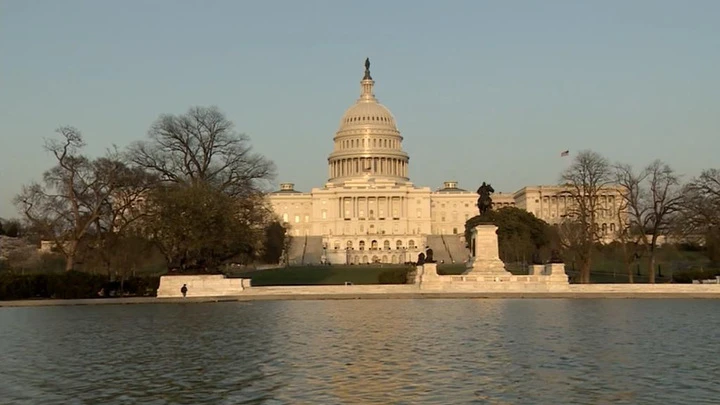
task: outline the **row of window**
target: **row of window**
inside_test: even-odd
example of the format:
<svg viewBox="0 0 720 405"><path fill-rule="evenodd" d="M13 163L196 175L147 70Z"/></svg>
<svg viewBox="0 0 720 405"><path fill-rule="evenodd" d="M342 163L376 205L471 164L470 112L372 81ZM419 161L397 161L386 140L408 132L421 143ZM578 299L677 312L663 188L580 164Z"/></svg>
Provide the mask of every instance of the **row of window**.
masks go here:
<svg viewBox="0 0 720 405"><path fill-rule="evenodd" d="M341 142L341 149L358 148L364 148L368 147L379 148L388 148L399 149L399 141L390 139L371 139L348 139Z"/></svg>
<svg viewBox="0 0 720 405"><path fill-rule="evenodd" d="M379 245L377 240L371 240L369 249L374 250L379 249ZM391 241L386 239L383 243L383 250L391 250ZM345 249L354 250L354 246L352 240L348 240L345 245ZM408 240L407 248L413 249L417 247L414 240ZM396 240L395 245L395 249L400 249L404 248L402 240ZM364 250L366 247L366 241L360 240L358 244L359 250ZM333 246L334 250L339 250L341 247L341 241L334 241Z"/></svg>
<svg viewBox="0 0 720 405"><path fill-rule="evenodd" d="M384 255L380 256L374 255L370 257L366 255L360 256L361 255L348 256L348 263L357 265L360 264L390 263L397 264L402 260L406 260L404 253L400 255Z"/></svg>
<svg viewBox="0 0 720 405"><path fill-rule="evenodd" d="M376 116L359 116L357 117L350 117L345 120L346 123L356 122L367 121L390 122L391 122L390 118L388 117Z"/></svg>

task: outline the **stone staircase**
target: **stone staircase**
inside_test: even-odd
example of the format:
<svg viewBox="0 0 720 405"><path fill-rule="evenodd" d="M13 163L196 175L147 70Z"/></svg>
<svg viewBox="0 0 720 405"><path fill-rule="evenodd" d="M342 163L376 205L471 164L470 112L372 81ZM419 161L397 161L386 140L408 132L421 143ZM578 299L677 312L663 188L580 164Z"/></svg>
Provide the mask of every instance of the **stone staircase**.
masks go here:
<svg viewBox="0 0 720 405"><path fill-rule="evenodd" d="M466 262L469 257L470 251L466 247L465 243L463 240L463 236L459 234L453 234L451 235L441 235L444 241L447 250L452 262L457 263L462 263Z"/></svg>
<svg viewBox="0 0 720 405"><path fill-rule="evenodd" d="M323 240L322 236L306 236L305 239L305 249L302 262L301 264L308 265L316 265L321 263L322 256L323 252Z"/></svg>
<svg viewBox="0 0 720 405"><path fill-rule="evenodd" d="M468 258L469 252L462 240L462 235L450 234L452 235L427 235L427 246L433 249L434 259L439 263L443 262L447 264L454 263L464 263Z"/></svg>
<svg viewBox="0 0 720 405"><path fill-rule="evenodd" d="M301 265L303 260L303 254L305 249L306 237L304 236L301 237L297 236L291 236L290 247L288 253L288 265L292 266L297 265Z"/></svg>

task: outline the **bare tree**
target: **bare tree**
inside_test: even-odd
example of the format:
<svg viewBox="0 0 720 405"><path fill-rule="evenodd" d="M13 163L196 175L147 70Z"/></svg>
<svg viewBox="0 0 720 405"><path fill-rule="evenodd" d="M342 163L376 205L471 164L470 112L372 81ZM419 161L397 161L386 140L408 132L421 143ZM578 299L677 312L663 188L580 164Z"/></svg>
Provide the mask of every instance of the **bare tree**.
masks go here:
<svg viewBox="0 0 720 405"><path fill-rule="evenodd" d="M46 141L45 148L52 154L57 164L43 174L43 184L35 183L23 187L22 191L15 199L16 204L33 227L41 232L45 238L53 239L56 248L66 257L66 270L73 270L81 248L80 242L90 231L103 212L111 207L114 193L125 185L124 174L125 166L113 156L92 160L80 153L85 144L81 134L77 129L70 127L62 127L57 130L61 138Z"/></svg>
<svg viewBox="0 0 720 405"><path fill-rule="evenodd" d="M593 249L595 244L601 241L602 235L597 223L601 211L605 209L601 204L600 197L607 192L611 181L611 168L607 160L596 152L586 150L579 153L574 160L570 167L561 173L561 181L568 189L567 194L572 201L567 213L568 221L567 228L573 228L573 237L578 239L572 241L580 269L580 283L589 283ZM575 223L570 225L570 221Z"/></svg>
<svg viewBox="0 0 720 405"><path fill-rule="evenodd" d="M655 267L656 253L659 237L668 235L672 225L681 206L682 196L679 180L672 168L668 165L659 160L655 160L640 172L636 173L630 165L620 164L616 166L616 175L618 184L622 189L622 198L627 207L627 211L629 226L633 233L639 236L649 256L649 283L655 283Z"/></svg>
<svg viewBox="0 0 720 405"><path fill-rule="evenodd" d="M152 126L149 131L150 140L137 143L130 148L131 159L135 164L156 174L164 181L181 184L206 183L218 190L232 196L246 196L257 192L261 187L263 181L271 179L274 174L274 164L261 155L252 152L248 137L235 131L234 126L216 107L192 107L185 115L162 115Z"/></svg>
<svg viewBox="0 0 720 405"><path fill-rule="evenodd" d="M700 175L687 184L683 191L684 198L682 202L683 208L681 212L681 219L677 222L683 226L678 227L686 239L704 240L711 260L715 262L720 262L720 247L718 243L720 239L720 170L715 169L704 170Z"/></svg>
<svg viewBox="0 0 720 405"><path fill-rule="evenodd" d="M621 189L615 217L618 227L613 237L620 243L622 257L629 283L634 283L634 275L632 267L636 260L640 257L642 249L644 249L644 233L637 226L632 214L636 209L631 207L637 207L638 205L636 198L637 194L633 192L636 177L632 177L632 170L629 166L623 165L616 166L617 184ZM626 172L629 168L630 172Z"/></svg>
<svg viewBox="0 0 720 405"><path fill-rule="evenodd" d="M106 205L97 216L93 225L90 239L87 244L96 260L105 270L109 276L113 273L120 276L121 288L124 280L139 264L145 260L150 249L151 245L142 235L142 219L147 217L148 213L144 206L145 202L156 183L156 178L138 167L130 167L105 158L98 166L105 166L104 171L114 172L119 181L110 198L111 203ZM120 154L114 154L118 159Z"/></svg>
<svg viewBox="0 0 720 405"><path fill-rule="evenodd" d="M169 267L187 271L214 271L226 261L245 262L253 260L262 249L263 233L272 212L265 202L263 192L266 182L274 176L274 164L261 155L253 153L247 136L236 132L233 124L217 108L194 107L182 115L162 115L150 128L148 141L138 142L130 148L129 155L134 164L158 176L163 185L152 191L146 211L152 216L144 222L147 236L154 241L165 256ZM186 204L191 201L206 205L206 209Z"/></svg>
<svg viewBox="0 0 720 405"><path fill-rule="evenodd" d="M678 177L670 166L657 159L644 170L647 174L649 194L647 217L643 228L650 239L644 238L649 252L649 283L655 283L655 263L658 237L668 234L676 213L680 210L683 196Z"/></svg>

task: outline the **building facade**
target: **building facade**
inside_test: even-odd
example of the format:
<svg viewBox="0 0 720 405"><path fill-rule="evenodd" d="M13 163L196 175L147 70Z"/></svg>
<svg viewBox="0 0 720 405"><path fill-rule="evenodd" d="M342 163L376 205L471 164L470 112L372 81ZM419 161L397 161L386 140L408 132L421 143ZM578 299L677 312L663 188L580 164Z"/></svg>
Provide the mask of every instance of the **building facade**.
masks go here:
<svg viewBox="0 0 720 405"><path fill-rule="evenodd" d="M374 262L401 263L415 260L419 252L424 251L429 235L463 235L465 221L478 214L476 192L459 188L456 181L447 181L438 189L413 185L408 176L409 156L403 149L403 139L392 113L376 99L368 61L362 81L360 96L341 118L339 128L334 137L334 148L328 158L328 180L324 186L315 188L308 192L296 191L293 183L282 183L279 190L269 195L270 204L277 215L290 226L291 236L322 238L323 259L333 263L370 263ZM514 193L493 193L493 209L514 206L525 209L552 224L560 222L567 209L565 197L557 197L567 190L554 186L525 187ZM606 199L610 205L618 202L616 198Z"/></svg>

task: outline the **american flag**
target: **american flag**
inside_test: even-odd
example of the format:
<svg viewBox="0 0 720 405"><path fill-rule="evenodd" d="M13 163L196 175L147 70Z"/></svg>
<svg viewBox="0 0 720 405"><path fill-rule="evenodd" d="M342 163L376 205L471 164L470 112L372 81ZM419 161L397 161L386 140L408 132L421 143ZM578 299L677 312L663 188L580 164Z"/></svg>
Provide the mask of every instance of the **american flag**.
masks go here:
<svg viewBox="0 0 720 405"><path fill-rule="evenodd" d="M566 151L561 152L560 156L563 157L569 156L569 150L564 150Z"/></svg>

